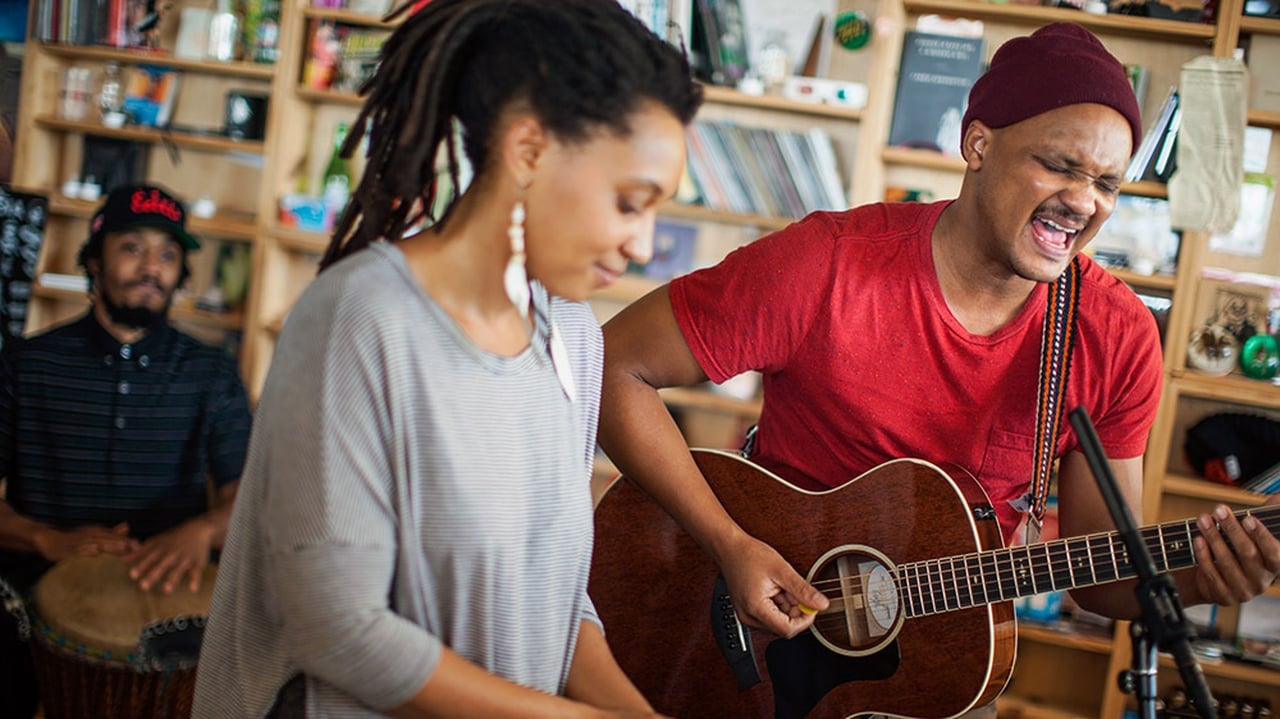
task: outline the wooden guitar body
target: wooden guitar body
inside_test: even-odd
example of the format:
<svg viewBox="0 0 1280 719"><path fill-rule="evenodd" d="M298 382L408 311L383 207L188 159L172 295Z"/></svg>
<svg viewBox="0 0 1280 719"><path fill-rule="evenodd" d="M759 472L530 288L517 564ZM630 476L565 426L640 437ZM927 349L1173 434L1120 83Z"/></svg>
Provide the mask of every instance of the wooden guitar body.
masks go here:
<svg viewBox="0 0 1280 719"><path fill-rule="evenodd" d="M740 693L735 673L713 637L712 622L732 622L731 611L716 604L717 567L669 515L628 479L620 477L607 491L596 510L596 537L590 592L605 626L607 640L622 666L657 710L675 717L847 717L874 713L921 719L953 717L993 701L1009 680L1016 653L1016 624L1011 602L1005 601L904 617L906 607L897 607L897 617L881 636L866 638L855 652L840 651L810 631L788 641L755 631L751 640L762 681ZM985 493L968 473L915 460L898 460L884 464L834 490L818 493L804 491L734 454L695 449L695 460L725 508L749 533L773 546L806 578L836 551L871 557L896 574L898 565L1001 547L1000 529ZM866 612L861 595L850 595L846 608L818 616L818 623L842 622L846 613Z"/></svg>

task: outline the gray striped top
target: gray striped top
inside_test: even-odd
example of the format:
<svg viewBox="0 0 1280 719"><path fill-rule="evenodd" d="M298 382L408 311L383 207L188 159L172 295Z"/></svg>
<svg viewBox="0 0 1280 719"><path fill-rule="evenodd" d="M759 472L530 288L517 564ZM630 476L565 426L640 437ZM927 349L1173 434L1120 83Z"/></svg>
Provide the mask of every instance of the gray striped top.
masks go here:
<svg viewBox="0 0 1280 719"><path fill-rule="evenodd" d="M408 701L432 673L444 644L495 674L550 693L562 691L581 620L598 621L586 593L592 541L592 509L589 488L603 354L598 323L587 305L551 300L535 286L537 315L550 315L566 343L577 395L571 403L550 362L547 325L540 320L530 347L513 358L479 350L415 281L397 247L379 243L326 270L303 292L280 336L260 403L199 662L194 717L261 717L270 709L279 688L294 674L305 674L308 717L366 717Z"/></svg>

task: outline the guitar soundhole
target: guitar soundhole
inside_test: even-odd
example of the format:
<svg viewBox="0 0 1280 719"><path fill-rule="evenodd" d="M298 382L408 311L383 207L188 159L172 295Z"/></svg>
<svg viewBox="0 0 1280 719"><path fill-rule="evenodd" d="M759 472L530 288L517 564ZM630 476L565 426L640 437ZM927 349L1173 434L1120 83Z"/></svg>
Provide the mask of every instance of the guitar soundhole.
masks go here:
<svg viewBox="0 0 1280 719"><path fill-rule="evenodd" d="M872 550L844 548L830 552L819 561L810 577L810 582L827 596L831 604L816 617L813 630L819 639L833 651L854 656L859 656L878 651L893 639L902 622L901 607L896 576L887 559Z"/></svg>

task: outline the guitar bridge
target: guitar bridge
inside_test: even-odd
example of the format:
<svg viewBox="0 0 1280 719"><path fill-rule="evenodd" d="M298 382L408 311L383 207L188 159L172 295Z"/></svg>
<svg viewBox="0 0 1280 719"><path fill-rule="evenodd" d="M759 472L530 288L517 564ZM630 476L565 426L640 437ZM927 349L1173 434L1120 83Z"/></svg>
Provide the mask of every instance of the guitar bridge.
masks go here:
<svg viewBox="0 0 1280 719"><path fill-rule="evenodd" d="M755 657L749 629L739 621L722 574L717 573L710 610L711 630L717 645L735 675L739 691L744 691L759 683L761 679Z"/></svg>

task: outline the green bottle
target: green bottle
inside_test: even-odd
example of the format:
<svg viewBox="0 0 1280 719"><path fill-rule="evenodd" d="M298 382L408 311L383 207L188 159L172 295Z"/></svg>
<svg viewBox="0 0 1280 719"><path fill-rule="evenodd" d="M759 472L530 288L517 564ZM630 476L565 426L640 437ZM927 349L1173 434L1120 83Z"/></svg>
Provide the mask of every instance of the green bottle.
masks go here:
<svg viewBox="0 0 1280 719"><path fill-rule="evenodd" d="M340 154L348 133L348 125L340 122L335 128L333 149L322 178L323 202L330 227L334 219L341 213L349 198L352 181L349 162Z"/></svg>
<svg viewBox="0 0 1280 719"><path fill-rule="evenodd" d="M341 149L346 140L349 130L347 123L338 123L335 129L333 146L330 158L324 172L322 180L323 186L327 189L331 182L341 182L344 188L349 188L351 181L350 165L347 159L341 156Z"/></svg>

